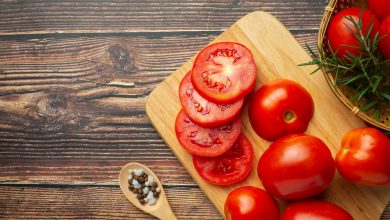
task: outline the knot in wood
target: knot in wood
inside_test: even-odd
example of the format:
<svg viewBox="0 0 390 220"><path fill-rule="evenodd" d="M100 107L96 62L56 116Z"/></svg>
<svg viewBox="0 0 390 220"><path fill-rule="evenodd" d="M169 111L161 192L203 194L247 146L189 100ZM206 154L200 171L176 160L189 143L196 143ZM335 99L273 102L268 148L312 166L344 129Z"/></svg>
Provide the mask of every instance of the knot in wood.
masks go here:
<svg viewBox="0 0 390 220"><path fill-rule="evenodd" d="M64 130L73 130L77 129L81 127L79 114L76 110L75 106L74 101L71 97L68 97L64 94L58 93L50 94L38 101L35 112L38 117L34 121L35 126L33 130L55 131Z"/></svg>
<svg viewBox="0 0 390 220"><path fill-rule="evenodd" d="M67 100L65 96L66 95L60 94L49 94L47 98L47 110L49 111L53 111L55 112L60 111L67 108Z"/></svg>
<svg viewBox="0 0 390 220"><path fill-rule="evenodd" d="M112 45L108 50L110 57L111 60L117 72L124 74L127 74L135 71L136 70L134 62L134 55L127 50L127 49L119 45Z"/></svg>

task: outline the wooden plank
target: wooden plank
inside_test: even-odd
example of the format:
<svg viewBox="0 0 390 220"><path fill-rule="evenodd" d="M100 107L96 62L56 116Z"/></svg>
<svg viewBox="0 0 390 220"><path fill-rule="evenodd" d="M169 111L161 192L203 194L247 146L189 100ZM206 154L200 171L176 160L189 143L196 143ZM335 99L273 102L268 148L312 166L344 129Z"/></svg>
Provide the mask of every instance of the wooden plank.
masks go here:
<svg viewBox="0 0 390 220"><path fill-rule="evenodd" d="M140 211L127 200L118 187L60 187L52 186L30 187L0 186L0 214L1 218L12 219L89 219L93 218L106 219L155 219L155 218ZM173 210L179 219L221 219L221 217L206 197L198 188L180 187L166 188L166 194Z"/></svg>
<svg viewBox="0 0 390 220"><path fill-rule="evenodd" d="M186 0L171 0L167 1L149 0L90 0L86 1L66 0L21 0L1 0L0 5L0 35L56 33L92 33L155 32L166 31L170 32L191 31L221 31L238 19L249 12L256 10L262 10L273 13L292 30L311 29L317 30L326 4L326 1L298 0L293 1L285 0L262 1L244 0L202 0L198 1Z"/></svg>
<svg viewBox="0 0 390 220"><path fill-rule="evenodd" d="M35 160L28 159L24 160L5 160L0 161L0 185L9 184L15 184L19 185L28 184L37 185L41 184L78 185L111 186L118 186L118 175L122 166L130 162L138 162L146 165L153 170L165 186L195 186L196 184L187 172L173 156L168 160L162 160L157 157L152 160L145 160L146 156L136 152L133 156L125 159L97 160L100 158L84 160L79 159L59 160L54 160L49 157L47 159Z"/></svg>
<svg viewBox="0 0 390 220"><path fill-rule="evenodd" d="M215 35L164 35L153 36L106 36L86 37L70 36L62 38L11 38L0 40L0 174L2 183L44 183L73 184L111 184L122 164L135 160L153 165L152 161L170 161L163 164L164 168L178 173L178 175L166 175L167 181L171 184L186 182L194 183L178 163L172 153L152 127L144 109L147 97L151 90L178 66L211 40ZM296 35L300 41L315 45L315 37L309 33L301 32ZM120 81L130 83L135 83L135 87L118 87L106 85L112 81ZM125 57L133 57L122 62L116 54L121 54ZM133 70L126 73L126 68ZM102 163L107 165L101 168ZM171 168L176 166L177 170Z"/></svg>
<svg viewBox="0 0 390 220"><path fill-rule="evenodd" d="M129 203L121 192L119 186L113 187L101 187L81 186L77 187L61 186L46 186L0 186L0 214L1 218L12 219L88 219L92 218L115 219L156 219L142 212ZM169 187L165 189L170 203L173 210L179 219L222 219L215 208L202 192L199 188L181 187ZM382 215L380 220L390 220L390 205Z"/></svg>
<svg viewBox="0 0 390 220"><path fill-rule="evenodd" d="M241 19L218 37L212 42L229 41L238 42L245 45L252 51L257 68L256 89L262 84L276 78L286 78L294 80L306 88L312 96L315 104L315 113L310 123L306 133L316 136L323 140L335 155L343 134L350 129L364 126L363 122L355 116L336 98L327 84L323 74L309 75L316 67L298 67L298 64L306 62L310 59L308 55L288 31L275 17L263 12L253 12ZM222 214L226 197L231 190L243 185L262 186L256 174L258 160L262 152L268 147L269 143L257 136L251 127L247 114L246 107L242 114L242 131L250 140L254 148L255 162L251 172L244 182L228 186L220 186L209 184L201 178L193 166L190 154L181 147L175 135L174 126L176 116L181 108L177 90L181 79L192 67L193 59L190 59L162 83L150 94L146 108L147 115L159 133L183 165L213 203ZM336 175L327 191L322 195L327 199L336 203L347 209L356 219L379 219L390 198L390 186L374 188L356 186L345 181L340 176ZM371 206L366 206L368 201Z"/></svg>

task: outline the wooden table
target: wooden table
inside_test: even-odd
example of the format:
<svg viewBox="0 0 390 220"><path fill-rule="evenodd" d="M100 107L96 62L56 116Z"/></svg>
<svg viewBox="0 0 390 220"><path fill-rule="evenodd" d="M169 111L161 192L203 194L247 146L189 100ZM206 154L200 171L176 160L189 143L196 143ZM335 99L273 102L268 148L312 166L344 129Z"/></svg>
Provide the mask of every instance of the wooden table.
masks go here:
<svg viewBox="0 0 390 220"><path fill-rule="evenodd" d="M59 218L154 219L132 206L120 192L117 177L121 166L131 161L144 163L154 170L163 182L173 209L179 219L221 219L220 215L180 164L151 125L145 114L144 106L149 93L162 80L216 36L242 16L252 11L259 10L270 12L282 21L302 44L306 42L314 47L319 25L326 2L317 0L261 0L257 1L237 0L85 0L81 1L73 0L0 0L0 217L26 219L30 218L47 219ZM384 213L382 219L390 219L390 207Z"/></svg>

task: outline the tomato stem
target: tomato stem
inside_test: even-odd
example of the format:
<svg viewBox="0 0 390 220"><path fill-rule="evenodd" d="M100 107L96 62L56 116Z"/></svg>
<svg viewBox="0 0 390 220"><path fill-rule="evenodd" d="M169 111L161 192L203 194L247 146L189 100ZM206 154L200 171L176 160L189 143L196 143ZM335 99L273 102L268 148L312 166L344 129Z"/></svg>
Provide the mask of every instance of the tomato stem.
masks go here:
<svg viewBox="0 0 390 220"><path fill-rule="evenodd" d="M289 110L285 112L283 118L284 116L284 120L288 123L291 123L295 121L296 119L296 114L292 111Z"/></svg>

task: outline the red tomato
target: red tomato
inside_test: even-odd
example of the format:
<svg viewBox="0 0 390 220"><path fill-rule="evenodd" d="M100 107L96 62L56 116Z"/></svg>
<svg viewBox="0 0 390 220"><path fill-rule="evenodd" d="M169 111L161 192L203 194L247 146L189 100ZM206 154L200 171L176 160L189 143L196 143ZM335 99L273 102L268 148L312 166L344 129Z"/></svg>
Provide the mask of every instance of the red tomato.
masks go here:
<svg viewBox="0 0 390 220"><path fill-rule="evenodd" d="M250 173L254 158L252 146L248 139L242 134L241 134L238 139L233 146L225 153L217 157L203 157L193 156L193 162L194 166L201 177L205 180L213 184L220 185L227 185L239 182L245 179L248 175Z"/></svg>
<svg viewBox="0 0 390 220"><path fill-rule="evenodd" d="M258 135L264 139L271 141L275 140L287 134L296 133L301 133L305 131L314 113L314 106L313 101L309 93L300 85L292 81L284 79L279 79L264 84L251 98L249 105L249 117L252 127Z"/></svg>
<svg viewBox="0 0 390 220"><path fill-rule="evenodd" d="M280 213L279 208L277 204L273 198L268 193L261 189L251 186L245 186L235 189L234 191L230 192L225 202L224 211L226 220L258 220L262 219L273 220L279 220Z"/></svg>
<svg viewBox="0 0 390 220"><path fill-rule="evenodd" d="M306 201L302 201L296 202L289 204L282 217L281 220L353 220L353 217L346 211L340 207L336 205L326 201L316 200L308 200Z"/></svg>
<svg viewBox="0 0 390 220"><path fill-rule="evenodd" d="M193 66L191 78L194 86L201 95L210 101L221 104L232 103L242 98L250 92L254 87L256 75L256 68L251 51L243 45L231 42L220 42L208 46L201 50L196 59Z"/></svg>
<svg viewBox="0 0 390 220"><path fill-rule="evenodd" d="M182 109L178 115L176 119L175 126L175 130L177 138L182 147L186 149L190 153L194 155L206 157L214 157L223 154L231 148L238 138L240 134L241 130L241 121L239 117L225 125L219 127L213 128L207 128L201 127L197 125L188 117Z"/></svg>
<svg viewBox="0 0 390 220"><path fill-rule="evenodd" d="M244 101L244 99L241 99L234 103L222 105L223 104L216 104L207 100L201 96L199 94L194 88L191 81L191 72L188 72L182 80L179 87L179 95L180 99L183 109L186 113L196 124L207 127L214 127L223 125L234 119L239 114Z"/></svg>
<svg viewBox="0 0 390 220"><path fill-rule="evenodd" d="M369 27L373 26L370 36L373 39L375 35L379 30L380 24L379 20L373 15L370 11L359 8L350 8L341 11L332 18L329 24L327 32L327 36L330 45L333 51L337 53L337 57L342 58L346 56L350 57L349 52L355 56L360 56L362 50L359 48L361 47L358 40L354 34L357 30L353 24L346 18L351 17L357 22L359 22L360 13L362 16L362 29L366 37ZM348 27L355 31L353 33ZM356 48L350 48L353 47L358 47Z"/></svg>
<svg viewBox="0 0 390 220"><path fill-rule="evenodd" d="M335 171L335 164L330 151L324 143L318 138L313 136L302 134L292 134L284 137L271 144L267 150L263 154L260 158L258 165L258 175L266 190L273 195L279 198L288 200L295 199L301 199L313 196L320 193L325 190L333 178Z"/></svg>
<svg viewBox="0 0 390 220"><path fill-rule="evenodd" d="M357 128L346 133L343 138L341 143L341 147L338 151L336 157L336 163L339 173L346 179L352 182L367 185L384 185L390 183L390 139L385 135L379 131L373 128Z"/></svg>
<svg viewBox="0 0 390 220"><path fill-rule="evenodd" d="M379 41L379 46L382 53L387 59L390 59L390 16L389 16L385 19L384 19L380 27L380 31L379 36L383 38ZM388 1L389 3L390 5L390 1Z"/></svg>
<svg viewBox="0 0 390 220"><path fill-rule="evenodd" d="M376 15L376 17L382 21L384 20L386 16L390 15L390 1L388 0L368 0L368 5L369 9L372 13Z"/></svg>

